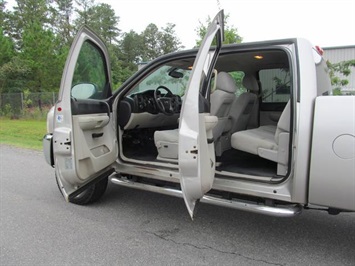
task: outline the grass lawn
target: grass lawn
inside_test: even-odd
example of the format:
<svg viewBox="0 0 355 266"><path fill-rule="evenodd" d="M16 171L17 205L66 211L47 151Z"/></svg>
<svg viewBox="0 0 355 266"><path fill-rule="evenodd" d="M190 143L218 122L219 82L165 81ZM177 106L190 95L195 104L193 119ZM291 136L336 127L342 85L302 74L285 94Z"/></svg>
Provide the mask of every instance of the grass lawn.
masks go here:
<svg viewBox="0 0 355 266"><path fill-rule="evenodd" d="M41 150L42 148L42 139L46 132L46 120L37 121L39 120L13 120L5 118L0 118L0 144L6 144L11 145L19 147Z"/></svg>

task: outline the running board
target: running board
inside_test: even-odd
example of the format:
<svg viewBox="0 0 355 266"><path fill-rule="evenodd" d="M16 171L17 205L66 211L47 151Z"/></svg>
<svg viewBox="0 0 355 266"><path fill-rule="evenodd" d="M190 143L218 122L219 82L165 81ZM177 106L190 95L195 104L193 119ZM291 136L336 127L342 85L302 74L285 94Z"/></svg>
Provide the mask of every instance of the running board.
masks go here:
<svg viewBox="0 0 355 266"><path fill-rule="evenodd" d="M277 207L263 205L259 205L254 203L247 203L239 201L226 199L210 196L205 196L199 200L200 202L214 205L219 206L231 208L239 210L245 211L272 216L281 217L291 217L300 214L303 208L299 205L291 205L283 206L281 205ZM110 177L111 182L118 185L157 193L183 198L182 190L160 187L156 186L147 184L139 183L128 180L117 175L114 175Z"/></svg>

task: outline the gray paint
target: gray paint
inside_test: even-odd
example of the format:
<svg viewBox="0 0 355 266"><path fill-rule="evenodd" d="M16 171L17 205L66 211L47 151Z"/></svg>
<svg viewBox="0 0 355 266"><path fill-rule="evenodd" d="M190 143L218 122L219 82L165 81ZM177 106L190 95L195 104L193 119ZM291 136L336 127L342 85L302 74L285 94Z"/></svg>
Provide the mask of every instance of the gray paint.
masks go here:
<svg viewBox="0 0 355 266"><path fill-rule="evenodd" d="M354 134L355 124L355 119L354 115L343 115L353 113L355 108L355 96L323 96L316 98L314 121L314 125L311 160L309 198L310 203L325 206L349 210L355 210L355 138Z"/></svg>

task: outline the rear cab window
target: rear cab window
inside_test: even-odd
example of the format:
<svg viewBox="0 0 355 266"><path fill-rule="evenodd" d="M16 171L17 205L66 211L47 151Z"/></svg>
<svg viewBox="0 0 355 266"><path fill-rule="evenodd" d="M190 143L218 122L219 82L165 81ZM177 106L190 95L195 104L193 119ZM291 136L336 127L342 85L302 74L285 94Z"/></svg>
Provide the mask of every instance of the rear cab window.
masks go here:
<svg viewBox="0 0 355 266"><path fill-rule="evenodd" d="M262 103L286 103L290 98L291 81L289 69L281 68L274 69L265 69L259 71L259 76L262 88Z"/></svg>
<svg viewBox="0 0 355 266"><path fill-rule="evenodd" d="M259 77L260 83L262 90L261 94L260 115L260 125L275 125L277 124L282 112L290 98L291 92L291 76L290 72L288 68L274 68L272 69L264 69L259 71Z"/></svg>

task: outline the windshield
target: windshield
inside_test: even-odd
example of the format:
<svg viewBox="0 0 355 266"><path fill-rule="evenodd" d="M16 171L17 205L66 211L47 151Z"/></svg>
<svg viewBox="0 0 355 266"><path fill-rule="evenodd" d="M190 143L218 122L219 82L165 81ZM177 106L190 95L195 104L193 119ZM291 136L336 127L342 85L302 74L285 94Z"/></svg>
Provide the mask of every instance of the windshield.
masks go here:
<svg viewBox="0 0 355 266"><path fill-rule="evenodd" d="M163 65L150 74L145 78L136 86L131 90L130 94L142 92L149 90L154 90L160 86L164 86L171 90L172 93L181 96L183 96L185 92L191 71L190 69L184 69L167 65Z"/></svg>

